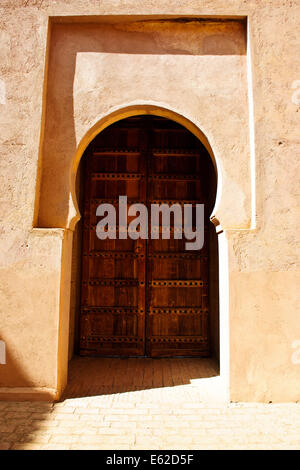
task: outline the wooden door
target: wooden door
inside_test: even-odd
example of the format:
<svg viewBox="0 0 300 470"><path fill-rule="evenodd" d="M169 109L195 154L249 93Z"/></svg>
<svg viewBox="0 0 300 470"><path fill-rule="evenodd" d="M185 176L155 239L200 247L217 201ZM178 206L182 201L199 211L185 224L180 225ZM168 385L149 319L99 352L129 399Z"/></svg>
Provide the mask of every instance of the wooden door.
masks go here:
<svg viewBox="0 0 300 470"><path fill-rule="evenodd" d="M207 355L209 351L208 336L208 250L207 237L204 238L206 242L202 250L196 251L187 251L185 247L186 239L176 240L171 233L170 239L148 239L148 261L147 322L146 345L147 354L151 356L194 356ZM179 204L183 207L187 202L195 207L196 203L206 203L207 197L206 176L206 152L194 136L185 129L165 122L157 120L153 125L151 139L152 145L149 161L148 188L148 204L154 203Z"/></svg>
<svg viewBox="0 0 300 470"><path fill-rule="evenodd" d="M171 233L171 240L145 240L119 239L118 229L116 239L99 240L96 235L96 209L99 204L109 202L115 206L118 221L118 196L127 195L129 205L134 202L141 202L148 206L149 214L151 203L193 203L207 203L207 189L205 176L207 157L206 150L194 136L182 127L168 120L154 117L142 116L121 121L102 132L89 147L86 154L83 253L80 329L80 354L85 355L124 356L197 356L209 354L208 322L208 248L207 239L201 251L185 251L185 239L175 241Z"/></svg>

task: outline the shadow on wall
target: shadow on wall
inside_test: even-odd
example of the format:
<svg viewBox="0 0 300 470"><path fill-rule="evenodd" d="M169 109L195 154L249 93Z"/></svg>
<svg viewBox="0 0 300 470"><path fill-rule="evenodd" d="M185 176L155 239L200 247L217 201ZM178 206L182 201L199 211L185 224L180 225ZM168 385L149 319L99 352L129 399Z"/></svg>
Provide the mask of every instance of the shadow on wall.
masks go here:
<svg viewBox="0 0 300 470"><path fill-rule="evenodd" d="M1 335L0 348L0 387L2 388L7 387L6 383L10 383L10 387L33 387L34 383L26 375L23 368L20 367L16 358L11 352L8 344ZM0 392L0 399L2 399L1 390ZM9 368L7 367L9 364Z"/></svg>
<svg viewBox="0 0 300 470"><path fill-rule="evenodd" d="M3 338L0 342L0 401L7 400L20 400L24 401L28 400L41 401L53 401L54 393L52 390L42 386L38 387L35 381L31 379L24 369L24 366L20 366L17 357L10 351L14 350L17 351L16 348L10 348L7 342ZM30 371L30 365L28 360L28 367ZM24 357L22 360L24 364ZM7 384L10 384L8 388Z"/></svg>
<svg viewBox="0 0 300 470"><path fill-rule="evenodd" d="M169 55L192 56L221 56L246 55L246 28L243 21L214 21L164 20L162 21L141 21L133 23L103 24L95 24L50 23L49 57L45 82L46 94L44 133L44 137L41 143L41 161L39 166L41 173L38 177L39 193L39 204L36 202L35 226L51 228L58 227L66 227L69 213L69 176L72 159L75 154L78 143L75 130L75 120L84 119L86 109L74 111L74 81L77 59L81 53L98 54L97 63L104 75L100 84L93 83L95 71L87 66L83 68L86 74L84 84L85 90L78 90L89 94L83 99L82 108L87 108L87 99L93 103L94 86L103 89L100 93L105 93L106 101L110 103L110 98L114 84L105 74L107 61L112 61L111 68L124 85L130 100L136 95L135 84L128 80L128 73L133 73L126 58L130 55L138 55L134 75L139 84L145 73L142 57ZM114 60L117 55L122 56L123 69L119 70ZM156 80L158 85L161 77L157 76Z"/></svg>
<svg viewBox="0 0 300 470"><path fill-rule="evenodd" d="M9 346L4 340L2 335L0 343L0 449L10 449L13 445L34 442L36 433L43 430L43 423L48 418L53 406L51 395L44 392L42 394L34 393L32 389L35 384L27 376L23 367L20 366L16 357L12 354ZM22 403L17 401L22 397ZM5 386L10 382L10 387Z"/></svg>

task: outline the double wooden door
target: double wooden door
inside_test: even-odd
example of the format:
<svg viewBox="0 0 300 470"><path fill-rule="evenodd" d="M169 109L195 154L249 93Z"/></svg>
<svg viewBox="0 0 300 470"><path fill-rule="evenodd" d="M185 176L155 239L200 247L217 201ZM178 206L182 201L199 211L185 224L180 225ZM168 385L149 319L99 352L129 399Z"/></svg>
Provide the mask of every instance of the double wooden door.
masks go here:
<svg viewBox="0 0 300 470"><path fill-rule="evenodd" d="M120 238L118 227L119 197L126 195L128 206L134 203L144 203L150 209L151 203L168 204L179 203L182 207L186 203L207 203L206 159L206 150L192 134L174 122L161 118L142 116L121 121L102 132L88 148L85 157L84 182L84 216L83 251L80 326L80 354L92 356L150 356L154 357L185 356L204 356L209 354L208 263L208 245L206 235L203 249L196 251L186 251L184 238L175 240L172 232L169 239L162 239L163 226L159 230L159 239L142 239ZM116 211L117 230L116 239L100 240L96 234L96 226L100 219L96 215L97 206L103 203L113 204Z"/></svg>

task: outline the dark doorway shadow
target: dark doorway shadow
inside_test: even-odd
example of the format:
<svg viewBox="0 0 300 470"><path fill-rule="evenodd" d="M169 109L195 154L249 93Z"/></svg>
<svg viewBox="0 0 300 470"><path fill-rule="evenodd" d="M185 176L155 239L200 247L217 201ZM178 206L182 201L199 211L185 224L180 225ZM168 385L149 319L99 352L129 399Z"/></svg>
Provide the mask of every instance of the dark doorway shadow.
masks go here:
<svg viewBox="0 0 300 470"><path fill-rule="evenodd" d="M69 365L69 378L67 387L62 397L62 400L73 398L120 393L164 387L171 387L191 384L191 380L196 379L215 377L219 375L218 364L213 358L161 358L157 359L147 358L98 358L74 356Z"/></svg>

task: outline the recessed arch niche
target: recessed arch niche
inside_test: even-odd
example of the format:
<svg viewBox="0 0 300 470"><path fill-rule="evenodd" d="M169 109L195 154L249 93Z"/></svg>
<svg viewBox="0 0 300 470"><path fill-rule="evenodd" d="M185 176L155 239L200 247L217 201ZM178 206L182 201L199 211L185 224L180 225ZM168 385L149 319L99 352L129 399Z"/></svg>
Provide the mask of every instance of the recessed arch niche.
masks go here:
<svg viewBox="0 0 300 470"><path fill-rule="evenodd" d="M210 354L219 360L219 340L219 280L218 245L215 227L209 220L210 216L216 222L212 214L215 206L217 191L217 165L213 153L205 136L194 124L182 117L174 114L166 110L151 108L140 107L133 109L127 109L122 113L115 113L107 119L98 122L81 141L72 164L71 177L71 191L74 208L74 214L70 221L70 228L74 229L72 266L70 339L69 357L80 350L80 330L79 321L81 306L80 298L82 275L82 247L83 219L78 223L84 212L84 181L86 177L86 162L92 150L101 140L103 135L108 135L111 130L127 122L145 119L150 116L174 124L174 128L185 130L191 137L191 141L198 142L199 149L201 149L203 157L206 161L206 167L208 171L204 178L207 184L209 196L207 212L208 229L209 261L208 271L209 277L209 309L210 315L209 320Z"/></svg>

